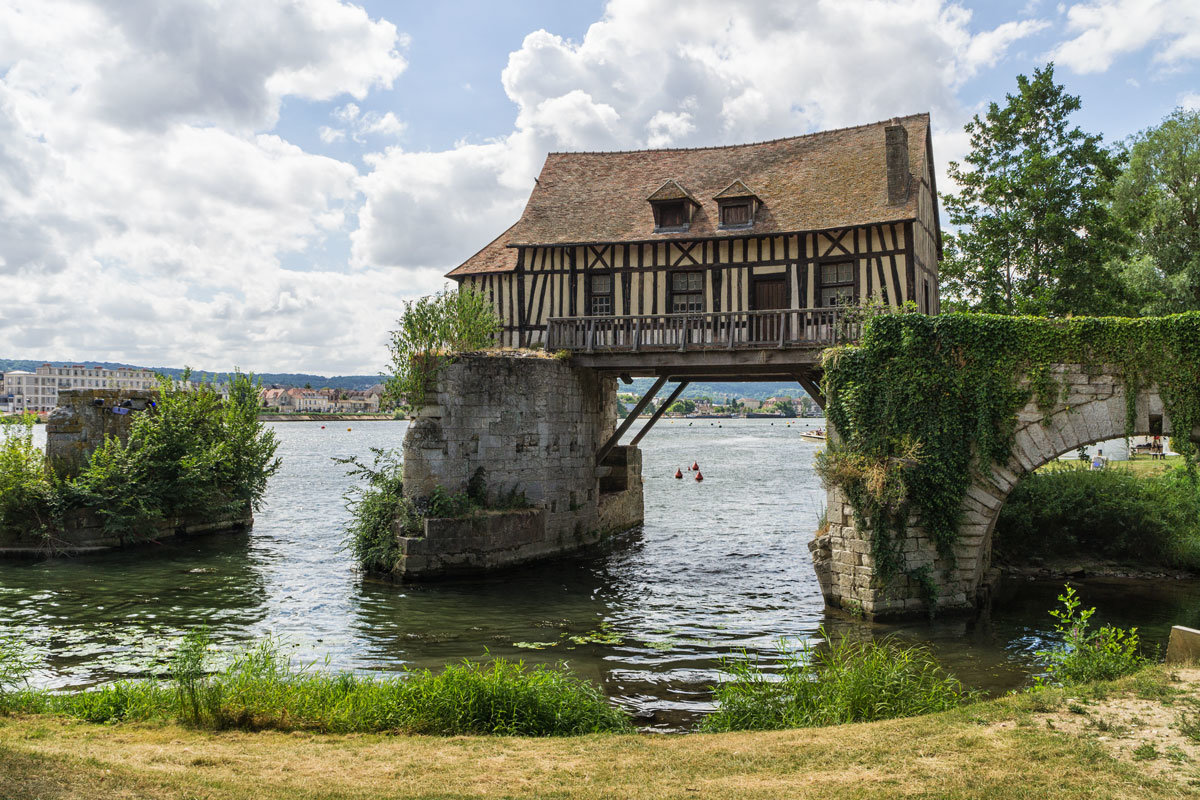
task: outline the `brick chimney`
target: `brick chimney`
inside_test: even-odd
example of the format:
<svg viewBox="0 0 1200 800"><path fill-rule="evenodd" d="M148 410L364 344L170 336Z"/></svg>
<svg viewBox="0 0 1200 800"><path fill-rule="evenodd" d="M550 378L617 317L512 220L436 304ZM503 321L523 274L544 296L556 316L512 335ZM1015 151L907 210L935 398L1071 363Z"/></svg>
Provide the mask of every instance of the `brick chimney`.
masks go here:
<svg viewBox="0 0 1200 800"><path fill-rule="evenodd" d="M885 128L888 205L900 205L906 203L908 199L910 178L908 140L906 128L899 124L893 124Z"/></svg>

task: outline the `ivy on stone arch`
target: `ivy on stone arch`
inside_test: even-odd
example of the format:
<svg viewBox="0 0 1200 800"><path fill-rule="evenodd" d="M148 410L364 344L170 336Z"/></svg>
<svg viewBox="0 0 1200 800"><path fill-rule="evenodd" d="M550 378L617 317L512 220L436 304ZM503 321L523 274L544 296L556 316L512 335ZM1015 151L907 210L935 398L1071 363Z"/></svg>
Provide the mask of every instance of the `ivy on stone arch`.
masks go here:
<svg viewBox="0 0 1200 800"><path fill-rule="evenodd" d="M817 471L827 487L839 487L854 511L856 526L870 535L877 576L886 581L901 573L904 530L915 520L936 543L941 556L951 562L961 516L961 503L975 471L985 474L1009 459L1019 410L1032 400L1045 410L1053 406L1062 390L1049 369L1056 363L1080 364L1088 372L1114 367L1122 375L1127 401L1126 435L1133 433L1137 393L1155 384L1173 426L1172 448L1184 455L1194 477L1197 449L1187 436L1200 422L1200 311L1185 314L1141 319L1083 317L1059 319L973 314L888 314L867 319L860 344L830 349L825 353L823 387L828 400L826 414L837 435L817 459Z"/></svg>

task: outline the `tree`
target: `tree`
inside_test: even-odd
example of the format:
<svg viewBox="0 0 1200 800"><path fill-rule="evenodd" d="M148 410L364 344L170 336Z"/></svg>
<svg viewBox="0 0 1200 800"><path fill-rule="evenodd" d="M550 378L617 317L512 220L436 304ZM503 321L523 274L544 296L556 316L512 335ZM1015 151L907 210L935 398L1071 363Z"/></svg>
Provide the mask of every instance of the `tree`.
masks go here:
<svg viewBox="0 0 1200 800"><path fill-rule="evenodd" d="M1200 309L1200 111L1177 109L1158 126L1141 132L1127 140L1128 164L1116 183L1114 207L1119 217L1133 234L1134 259L1124 268L1124 279L1140 313L1161 314Z"/></svg>
<svg viewBox="0 0 1200 800"><path fill-rule="evenodd" d="M781 413L787 418L793 418L797 417L797 408L795 403L790 400L780 400L773 404L772 409Z"/></svg>
<svg viewBox="0 0 1200 800"><path fill-rule="evenodd" d="M965 127L972 148L963 165L951 161L947 171L960 188L959 194L942 196L951 224L960 228L947 238L946 258L942 268L943 288L952 306L997 313L1050 315L1115 313L1123 309L1123 293L1113 259L1120 255L1119 232L1108 205L1121 162L1102 146L1102 138L1070 126L1069 116L1080 108L1080 100L1055 83L1052 63L1028 76L1017 76L1018 94L1007 94L1004 106L991 102L983 120L977 115Z"/></svg>
<svg viewBox="0 0 1200 800"><path fill-rule="evenodd" d="M687 414L694 412L696 407L695 402L690 399L679 399L673 403L671 407L668 410L669 413Z"/></svg>

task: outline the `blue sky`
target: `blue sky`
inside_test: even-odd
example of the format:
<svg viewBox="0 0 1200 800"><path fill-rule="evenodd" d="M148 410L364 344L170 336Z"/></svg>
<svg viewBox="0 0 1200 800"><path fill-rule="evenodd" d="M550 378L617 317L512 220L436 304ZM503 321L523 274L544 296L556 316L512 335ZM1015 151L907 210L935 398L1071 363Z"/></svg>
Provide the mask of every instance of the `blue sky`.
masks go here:
<svg viewBox="0 0 1200 800"><path fill-rule="evenodd" d="M331 373L375 372L385 364L387 331L408 299L441 287L444 273L516 220L546 151L706 145L761 140L930 110L940 170L967 147L961 126L976 112L1014 88L1016 75L1055 60L1058 80L1084 101L1076 123L1112 141L1154 124L1177 105L1200 106L1200 4L1192 0L1097 0L1093 2L964 3L872 0L633 2L428 3L330 0L123 0L0 0L0 305L1 355Z"/></svg>

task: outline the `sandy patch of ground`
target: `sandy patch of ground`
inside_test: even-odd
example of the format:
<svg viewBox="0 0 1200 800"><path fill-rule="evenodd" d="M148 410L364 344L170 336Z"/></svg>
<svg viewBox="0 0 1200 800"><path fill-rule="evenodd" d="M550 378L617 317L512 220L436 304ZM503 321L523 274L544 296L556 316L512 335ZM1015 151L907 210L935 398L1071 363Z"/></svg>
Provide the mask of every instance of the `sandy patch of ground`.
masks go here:
<svg viewBox="0 0 1200 800"><path fill-rule="evenodd" d="M1108 697L1067 692L1066 706L1054 711L1034 714L1037 723L1051 729L1094 739L1114 758L1134 765L1140 770L1155 777L1173 779L1200 790L1200 668L1176 668L1168 671L1169 679L1165 689L1148 683L1134 694Z"/></svg>

